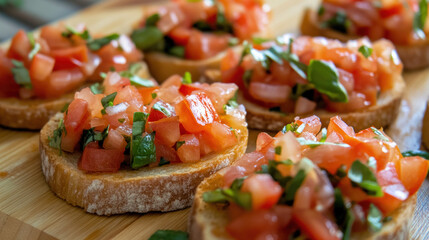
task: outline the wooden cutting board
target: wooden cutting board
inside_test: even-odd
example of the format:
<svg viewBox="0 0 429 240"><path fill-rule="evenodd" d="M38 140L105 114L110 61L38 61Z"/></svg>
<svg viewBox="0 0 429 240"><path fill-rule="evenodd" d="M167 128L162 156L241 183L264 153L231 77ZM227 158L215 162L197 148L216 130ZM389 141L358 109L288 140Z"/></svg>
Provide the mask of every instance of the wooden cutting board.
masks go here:
<svg viewBox="0 0 429 240"><path fill-rule="evenodd" d="M82 209L70 205L55 196L45 183L41 171L38 144L38 132L18 131L0 128L0 239L146 239L154 232L159 229L169 229L186 230L189 209L167 213L129 214L105 217L85 213ZM399 144L402 150L415 149L420 146L421 136L421 122L429 93L429 70L405 74L408 87L398 120L392 119L393 125L388 132ZM116 0L102 3L79 13L65 20L66 23L72 25L84 22L92 32L112 33L114 32L129 33L133 25L141 16L144 7L135 0L128 0L122 1ZM302 12L305 7L316 8L318 1L310 0L272 0L268 2L273 10L272 33L277 34L289 32L297 32ZM412 239L429 239L429 182L426 180L419 193L416 213L413 220ZM253 150L257 132L251 131L249 142L249 151Z"/></svg>

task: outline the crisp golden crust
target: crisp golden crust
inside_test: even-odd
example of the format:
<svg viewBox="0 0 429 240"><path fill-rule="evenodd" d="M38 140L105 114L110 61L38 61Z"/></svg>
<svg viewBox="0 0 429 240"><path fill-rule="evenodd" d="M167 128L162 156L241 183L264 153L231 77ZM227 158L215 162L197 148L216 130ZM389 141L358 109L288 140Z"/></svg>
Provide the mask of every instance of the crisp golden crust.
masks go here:
<svg viewBox="0 0 429 240"><path fill-rule="evenodd" d="M198 187L196 191L194 201L190 212L188 228L191 240L202 240L206 239L217 240L230 240L233 238L224 230L228 222L228 215L225 206L214 204L205 203L202 197L203 193L223 186L223 175L226 171L224 169L204 180ZM416 193L391 214L392 220L385 224L380 232L375 233L367 232L352 233L351 239L383 240L394 239L408 239L411 220L416 205L417 193Z"/></svg>
<svg viewBox="0 0 429 240"><path fill-rule="evenodd" d="M61 114L57 114L41 130L39 146L42 164L42 170L46 180L52 191L70 204L84 208L88 212L103 215L119 214L129 212L136 212L143 213L151 211L169 211L181 209L191 205L195 189L204 178L229 165L244 154L247 144L248 131L245 127L237 131L240 143L220 153L207 155L200 162L194 163L171 164L153 168L145 167L138 170L122 169L116 173L109 173L87 174L76 168L81 153L77 152L72 154L64 152L60 155L58 150L50 147L48 138L57 127Z"/></svg>
<svg viewBox="0 0 429 240"><path fill-rule="evenodd" d="M426 44L422 44L410 46L400 45L395 45L397 51L399 56L403 63L404 69L409 70L415 70L428 67L429 65L429 42L426 42ZM302 34L312 36L323 36L329 38L337 39L344 42L354 39L360 38L363 36L351 35L344 34L331 30L332 29L321 28L319 23L317 20L317 13L310 9L306 9L303 16L301 23L300 29Z"/></svg>
<svg viewBox="0 0 429 240"><path fill-rule="evenodd" d="M211 58L203 60L188 60L182 59L158 52L151 52L145 53L145 59L148 65L150 73L157 81L161 83L171 76L175 74L182 75L186 72L190 72L194 82L195 81L206 80L204 77L206 71L209 71L215 69L220 69L220 63L222 59L225 55L227 51L224 51ZM238 47L234 49L240 49Z"/></svg>
<svg viewBox="0 0 429 240"><path fill-rule="evenodd" d="M10 98L0 99L0 125L7 127L20 129L24 129L37 130L41 129L55 113L59 112L65 105L73 100L74 95L75 94L71 93L56 99L26 99Z"/></svg>
<svg viewBox="0 0 429 240"><path fill-rule="evenodd" d="M349 125L354 127L355 131L358 131L373 126L378 128L388 126L396 117L399 111L400 102L405 88L405 84L402 76L398 75L394 80L394 85L391 90L381 93L377 101L377 104L366 109L359 111L347 113L334 113L323 110L317 110L314 112L304 115L298 115L302 118L313 115L317 115L320 119L323 126L327 126L331 117L338 115ZM297 115L291 114L284 115L274 112L267 111L268 109L252 103L246 100L240 95L238 102L245 105L247 112L247 121L250 128L273 131L280 131L284 125L293 121Z"/></svg>

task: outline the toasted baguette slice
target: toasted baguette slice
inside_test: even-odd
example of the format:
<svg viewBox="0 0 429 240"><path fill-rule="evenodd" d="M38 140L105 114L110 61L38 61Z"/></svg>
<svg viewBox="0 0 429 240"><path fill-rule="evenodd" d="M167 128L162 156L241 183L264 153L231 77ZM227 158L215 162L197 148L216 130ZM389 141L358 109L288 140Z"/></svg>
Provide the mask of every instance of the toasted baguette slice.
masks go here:
<svg viewBox="0 0 429 240"><path fill-rule="evenodd" d="M429 42L425 42L425 44L414 45L410 46L406 45L395 45L396 49L401 60L406 70L414 70L424 68L429 66ZM300 29L302 34L312 36L323 36L329 38L337 39L344 42L354 39L360 38L363 36L352 35L348 35L329 29L321 27L317 19L317 13L310 9L306 9L303 16L301 23Z"/></svg>
<svg viewBox="0 0 429 240"><path fill-rule="evenodd" d="M208 79L204 78L206 72L216 69L216 70L220 69L220 63L222 59L225 55L227 51L223 51L215 56L204 60L190 60L182 59L162 53L158 52L151 52L145 53L145 59L148 65L150 72L157 81L161 83L171 76L175 74L181 75L183 76L185 72L189 72L193 78L194 81L205 81ZM233 50L240 51L241 47L235 47Z"/></svg>
<svg viewBox="0 0 429 240"><path fill-rule="evenodd" d="M74 93L69 93L67 94L55 99L30 99L8 98L0 98L0 125L7 127L21 129L39 130L44 126L55 113L59 112L64 106L72 101L74 97ZM146 78L150 78L146 64L143 62L139 62L140 68L137 74L141 77ZM88 86L88 84L81 86L84 87Z"/></svg>
<svg viewBox="0 0 429 240"><path fill-rule="evenodd" d="M88 212L100 215L107 215L131 212L145 213L151 211L171 211L185 208L191 205L196 187L204 178L229 165L244 154L247 144L248 132L246 127L237 130L238 144L221 152L207 155L201 161L194 163L187 163L171 164L158 167L144 167L138 170L122 169L116 173L86 173L78 169L77 165L82 152L76 152L72 154L64 152L60 154L58 149L50 148L48 139L57 127L62 114L56 114L41 130L39 145L43 171L46 181L54 193L72 205L82 207Z"/></svg>
<svg viewBox="0 0 429 240"><path fill-rule="evenodd" d="M314 112L304 115L298 115L302 118L312 115L316 115L320 118L322 125L326 127L328 125L330 118L336 115L340 116L348 125L353 126L356 131L358 131L373 126L377 128L388 126L396 117L398 113L402 96L405 89L405 84L402 76L397 75L394 80L393 88L387 91L381 93L377 100L377 104L368 108L353 112L345 113L335 113L320 109L318 109ZM268 109L248 101L239 93L238 102L242 104L246 107L247 115L246 119L250 128L274 131L279 131L288 123L293 122L297 115L291 114L284 114L276 112L272 112Z"/></svg>
<svg viewBox="0 0 429 240"><path fill-rule="evenodd" d="M233 239L226 231L225 228L228 222L228 216L226 206L222 206L218 204L205 203L202 196L204 192L211 191L223 186L223 176L226 171L222 170L206 179L199 185L196 191L194 200L189 217L188 230L191 240L205 240L209 239L214 240ZM417 197L417 193L416 193L407 200L396 210L391 214L392 220L389 222L384 224L382 230L376 233L367 232L351 233L351 239L362 240L360 239L376 240L399 239L408 239L411 221L416 204Z"/></svg>

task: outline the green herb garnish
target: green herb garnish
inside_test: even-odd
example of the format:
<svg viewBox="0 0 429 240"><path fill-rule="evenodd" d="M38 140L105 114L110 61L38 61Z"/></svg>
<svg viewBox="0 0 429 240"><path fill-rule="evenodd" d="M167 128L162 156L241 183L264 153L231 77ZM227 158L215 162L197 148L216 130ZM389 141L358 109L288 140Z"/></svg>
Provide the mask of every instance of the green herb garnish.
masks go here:
<svg viewBox="0 0 429 240"><path fill-rule="evenodd" d="M350 145L344 143L340 143L326 142L321 142L310 140L308 140L304 138L299 137L297 140L301 145L306 145L312 148L323 145L332 145L344 147L350 147Z"/></svg>
<svg viewBox="0 0 429 240"><path fill-rule="evenodd" d="M419 150L412 150L403 152L402 151L402 155L405 157L415 156L419 156L425 158L427 160L429 160L429 153L425 151Z"/></svg>
<svg viewBox="0 0 429 240"><path fill-rule="evenodd" d="M106 96L101 99L101 103L103 107L103 110L102 108L101 112L103 115L106 114L106 108L112 106L113 106L113 102L117 94L117 92L115 92Z"/></svg>
<svg viewBox="0 0 429 240"><path fill-rule="evenodd" d="M359 47L358 51L366 58L370 57L373 51L373 49L364 45L361 45L363 46Z"/></svg>
<svg viewBox="0 0 429 240"><path fill-rule="evenodd" d="M23 63L23 62L12 59L12 62L14 66L11 70L13 74L15 82L21 86L28 89L32 89L32 85L30 76L28 71L25 67Z"/></svg>
<svg viewBox="0 0 429 240"><path fill-rule="evenodd" d="M348 177L351 181L354 186L358 186L359 187L369 195L377 197L379 197L383 196L383 192L381 186L378 184L376 176L374 174L367 165L363 164L360 160L355 160L352 164L348 172Z"/></svg>
<svg viewBox="0 0 429 240"><path fill-rule="evenodd" d="M87 43L88 48L92 51L96 51L103 47L105 45L109 44L110 42L119 38L119 34L114 33L104 37L92 40L89 40Z"/></svg>
<svg viewBox="0 0 429 240"><path fill-rule="evenodd" d="M188 240L189 238L188 234L187 232L171 230L158 230L147 240Z"/></svg>
<svg viewBox="0 0 429 240"><path fill-rule="evenodd" d="M367 216L367 220L369 227L371 231L376 232L380 231L383 225L383 216L381 212L375 205L371 203L369 209L368 215Z"/></svg>
<svg viewBox="0 0 429 240"><path fill-rule="evenodd" d="M32 49L28 55L28 59L32 60L34 56L38 53L41 48L41 45L37 42L35 41L34 36L32 33L28 33L27 35L31 45Z"/></svg>
<svg viewBox="0 0 429 240"><path fill-rule="evenodd" d="M92 84L90 87L91 92L95 95L98 94L103 94L104 92L104 87L103 85L99 83L94 83L96 84Z"/></svg>
<svg viewBox="0 0 429 240"><path fill-rule="evenodd" d="M348 29L349 28L351 24L350 20L348 20L346 13L342 11L337 11L334 16L321 24L321 27L325 28L329 28L342 33L347 33Z"/></svg>
<svg viewBox="0 0 429 240"><path fill-rule="evenodd" d="M420 0L419 3L419 8L417 12L416 12L414 16L413 27L414 31L417 35L418 36L423 39L427 36L426 35L424 31L424 27L425 25L428 12L427 0Z"/></svg>
<svg viewBox="0 0 429 240"><path fill-rule="evenodd" d="M146 21L145 25L146 27L155 26L160 19L160 15L157 13L156 13L152 15L147 18Z"/></svg>
<svg viewBox="0 0 429 240"><path fill-rule="evenodd" d="M185 73L182 79L182 83L185 84L191 84L192 82L192 77L190 73L191 72L185 72Z"/></svg>
<svg viewBox="0 0 429 240"><path fill-rule="evenodd" d="M131 35L132 40L136 46L138 48L144 51L148 50L152 50L153 48L157 48L159 44L163 45L164 37L163 33L156 27L154 26L149 26L147 27L138 29L133 31ZM163 46L159 47L159 48L163 49Z"/></svg>
<svg viewBox="0 0 429 240"><path fill-rule="evenodd" d="M139 112L135 112L133 118L132 135L130 151L130 161L132 169L137 169L153 162L156 162L156 148L154 143L155 137L156 132L153 132L144 136L142 135L144 131L146 122L148 117L148 113Z"/></svg>
<svg viewBox="0 0 429 240"><path fill-rule="evenodd" d="M48 137L49 145L49 146L60 150L60 154L62 153L61 148L61 140L63 132L66 136L67 132L65 128L64 121L63 119L60 119L58 126L56 130L54 130L53 135L52 137Z"/></svg>
<svg viewBox="0 0 429 240"><path fill-rule="evenodd" d="M369 128L378 136L374 137L374 138L384 141L388 142L389 140L390 142L389 138L388 138L379 130L373 127Z"/></svg>
<svg viewBox="0 0 429 240"><path fill-rule="evenodd" d="M337 69L333 63L321 60L311 60L308 69L308 81L313 84L318 91L323 94L327 95L330 100L336 102L348 102L348 97L347 92L343 85L339 81L339 75Z"/></svg>
<svg viewBox="0 0 429 240"><path fill-rule="evenodd" d="M177 142L176 143L176 150L180 148L184 143L185 145L185 141L179 141Z"/></svg>
<svg viewBox="0 0 429 240"><path fill-rule="evenodd" d="M82 149L84 149L89 143L97 141L98 142L102 142L107 137L109 130L109 126L107 126L102 132L96 131L94 131L94 128L91 128L87 130L85 129L83 130L82 139L83 139L82 144Z"/></svg>
<svg viewBox="0 0 429 240"><path fill-rule="evenodd" d="M158 166L162 166L165 165L170 164L170 161L166 160L163 156L162 158L161 156L159 164L158 165Z"/></svg>
<svg viewBox="0 0 429 240"><path fill-rule="evenodd" d="M342 240L346 240L350 239L350 236L352 228L353 223L355 218L351 210L351 209L350 205L347 205L343 197L340 189L339 188L335 188L334 193L335 200L334 201L334 214L336 221L337 225L339 226L343 233L343 237Z"/></svg>

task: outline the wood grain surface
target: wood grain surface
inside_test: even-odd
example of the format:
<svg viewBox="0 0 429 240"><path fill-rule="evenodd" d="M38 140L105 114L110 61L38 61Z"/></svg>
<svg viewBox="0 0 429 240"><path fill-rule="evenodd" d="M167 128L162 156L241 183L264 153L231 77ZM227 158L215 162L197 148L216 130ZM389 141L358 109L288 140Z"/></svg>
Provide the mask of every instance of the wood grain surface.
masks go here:
<svg viewBox="0 0 429 240"><path fill-rule="evenodd" d="M82 209L69 205L54 195L45 183L41 172L37 132L18 131L0 128L0 239L146 239L154 232L159 229L169 229L186 230L189 209L167 213L131 214L103 217L85 213ZM401 151L420 148L422 121L429 94L429 69L405 74L407 85L407 91L401 107L401 112L397 119L392 119L393 125L387 132L399 143ZM114 32L129 33L134 23L139 20L143 11L143 5L135 0L116 0L104 2L85 10L65 20L66 24L86 23L92 32L112 33ZM297 33L302 11L306 7L316 8L318 1L313 0L268 0L273 10L272 33L276 35L288 32ZM419 192L418 203L414 217L410 239L429 239L429 183L427 179ZM251 130L248 151L253 151L257 132ZM152 0L145 4L158 4L163 1Z"/></svg>

